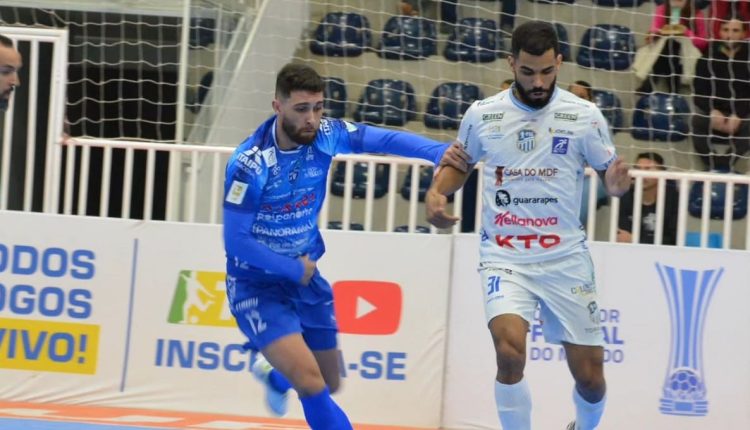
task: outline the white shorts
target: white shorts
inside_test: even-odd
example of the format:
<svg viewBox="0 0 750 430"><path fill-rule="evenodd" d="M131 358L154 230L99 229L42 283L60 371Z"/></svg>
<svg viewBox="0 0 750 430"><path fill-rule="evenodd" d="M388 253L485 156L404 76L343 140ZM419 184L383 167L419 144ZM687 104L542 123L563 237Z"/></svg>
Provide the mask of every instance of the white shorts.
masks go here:
<svg viewBox="0 0 750 430"><path fill-rule="evenodd" d="M542 323L543 334L547 342L558 344L566 342L578 345L603 346L604 342L600 319L592 260L588 252L581 252L554 260L537 263L524 264L508 263L481 263L479 270L482 282L486 319L488 323L491 319L502 314L517 314L532 325L538 305L540 312L538 316Z"/></svg>

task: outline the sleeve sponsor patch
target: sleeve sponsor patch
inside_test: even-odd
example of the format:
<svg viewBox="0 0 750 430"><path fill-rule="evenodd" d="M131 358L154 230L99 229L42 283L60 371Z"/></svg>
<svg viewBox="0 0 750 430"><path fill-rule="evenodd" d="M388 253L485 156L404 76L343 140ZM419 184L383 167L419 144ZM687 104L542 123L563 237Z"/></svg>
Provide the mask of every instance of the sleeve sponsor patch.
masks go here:
<svg viewBox="0 0 750 430"><path fill-rule="evenodd" d="M230 203L237 204L241 204L243 200L247 190L249 184L235 180L234 180L227 195L225 200Z"/></svg>
<svg viewBox="0 0 750 430"><path fill-rule="evenodd" d="M356 125L353 123L346 121L344 121L346 128L348 132L353 132L357 130L358 129Z"/></svg>

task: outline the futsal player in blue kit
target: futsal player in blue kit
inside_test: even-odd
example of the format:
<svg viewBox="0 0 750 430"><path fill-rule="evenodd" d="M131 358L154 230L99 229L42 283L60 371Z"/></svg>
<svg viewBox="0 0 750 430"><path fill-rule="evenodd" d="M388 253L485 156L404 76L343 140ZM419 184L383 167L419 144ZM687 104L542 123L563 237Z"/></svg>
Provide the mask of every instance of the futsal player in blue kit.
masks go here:
<svg viewBox="0 0 750 430"><path fill-rule="evenodd" d="M339 367L332 289L316 268L316 263L326 250L316 222L326 192L327 176L334 155L342 153L374 152L421 158L438 164L442 161L462 171L467 171L466 154L460 148L412 134L322 117L324 81L311 67L288 63L277 75L275 97L272 103L274 114L237 148L227 163L223 207L225 248L227 260L227 291L230 308L241 330L249 338L249 347L262 353L253 365L253 372L266 386L266 400L273 414L282 415L286 412L288 391L292 388L299 394L306 420L313 430L343 430L352 428L349 419L329 395L339 388Z"/></svg>
<svg viewBox="0 0 750 430"><path fill-rule="evenodd" d="M600 324L594 273L579 212L586 162L598 171L610 195L622 196L631 185L627 165L617 157L604 116L594 104L556 86L556 77L562 62L556 30L548 22L530 21L515 28L512 37L512 51L509 61L515 80L510 88L484 100L475 102L466 112L458 132L458 140L468 152L470 163L485 161L482 173L484 180L479 270L487 323L494 343L497 367L495 394L498 415L504 430L531 430L531 396L524 374L527 332L539 305L545 341L563 345L575 384L573 392L577 420L567 425L570 430L591 430L597 427L604 409L606 386L603 371L603 336ZM429 222L440 228L450 227L459 219L446 212L447 196L459 189L468 177L467 173L447 167L440 170L426 196L426 209Z"/></svg>

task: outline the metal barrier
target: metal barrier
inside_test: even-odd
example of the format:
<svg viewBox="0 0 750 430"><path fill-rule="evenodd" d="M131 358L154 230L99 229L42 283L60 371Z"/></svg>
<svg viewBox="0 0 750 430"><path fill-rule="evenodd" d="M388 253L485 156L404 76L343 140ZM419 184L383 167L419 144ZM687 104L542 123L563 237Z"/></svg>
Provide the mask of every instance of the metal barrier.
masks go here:
<svg viewBox="0 0 750 430"><path fill-rule="evenodd" d="M58 165L64 186L51 188L52 192L59 190L61 195L44 198L64 202L58 213L128 218L161 219L166 217L154 217L152 209L155 204L163 205L168 213L183 214L171 221L220 223L224 165L234 148L227 147L204 146L90 139L69 139L63 144L65 165ZM348 230L353 219L353 204L363 205L362 230L367 231L395 231L397 212L406 216L408 232L416 232L424 204L419 201L419 166L431 165L421 160L369 155L342 155L334 160L346 163L343 197L328 196L324 202L319 221L320 228L327 228L328 222L339 214L342 229ZM677 246L684 246L687 233L690 227L700 233L700 247L708 247L710 233L720 233L724 239L721 248L750 249L750 230L747 216L740 220L733 220L734 184L750 184L750 175L635 170L631 172L635 186L632 241L638 243L640 236L641 203L644 178L658 178L655 243L662 243L662 225L664 217L673 215L664 213L664 198L667 179L677 181L681 190L677 218ZM617 241L619 198L610 199L608 216L597 216L596 202L598 181L592 180L588 195L583 197L589 206L586 230L591 240ZM157 184L154 179L158 174L155 159L160 153L181 158L186 168L181 174L183 187L178 198L156 193ZM703 204L701 218L692 217L688 210L688 190L693 182L703 182L703 201L711 201L712 183L726 183L723 220L712 220L710 204ZM102 173L97 196L91 196L91 152L96 149L103 152L100 169ZM367 179L364 197L356 199L353 192L355 163L367 163ZM389 164L387 193L380 199L375 197L375 171L378 164ZM121 189L113 189L113 151L124 151ZM143 184L143 211L140 216L132 211L131 203L134 196L134 183ZM412 185L406 208L397 201L399 177ZM482 177L478 175L476 207L474 213L476 227L480 220ZM464 194L460 190L454 197L451 209L460 216ZM113 194L122 200L119 215L110 214L109 207ZM133 159L139 154L145 157L145 170L135 175ZM98 208L85 207L92 197L99 202ZM334 169L330 169L327 188L330 189ZM200 188L198 177L211 179ZM411 175L407 180L405 172L408 166L412 166ZM209 169L212 174L208 176L201 174L201 169ZM609 224L604 238L601 223ZM453 226L452 233L460 233L460 226ZM373 220L386 220L379 228ZM595 177L595 172L588 168L586 174ZM430 231L437 234L437 229L431 226ZM181 205L177 209L169 205Z"/></svg>

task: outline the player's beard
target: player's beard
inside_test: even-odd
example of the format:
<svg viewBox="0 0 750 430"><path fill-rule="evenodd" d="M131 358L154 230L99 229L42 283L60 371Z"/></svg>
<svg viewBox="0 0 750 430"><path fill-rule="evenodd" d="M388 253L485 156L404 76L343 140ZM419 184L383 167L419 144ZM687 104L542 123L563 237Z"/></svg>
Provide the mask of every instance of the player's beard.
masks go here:
<svg viewBox="0 0 750 430"><path fill-rule="evenodd" d="M556 84L556 77L548 88L538 87L534 87L527 92L518 82L517 76L516 81L515 88L518 96L523 103L528 106L536 109L540 109L546 106L549 102ZM535 92L544 92L545 96L540 99L531 99L530 94Z"/></svg>
<svg viewBox="0 0 750 430"><path fill-rule="evenodd" d="M281 120L282 129L293 142L302 145L308 145L312 143L315 139L317 135L317 129L313 129L310 133L310 131L305 132L304 128L297 128L292 124L284 120Z"/></svg>

